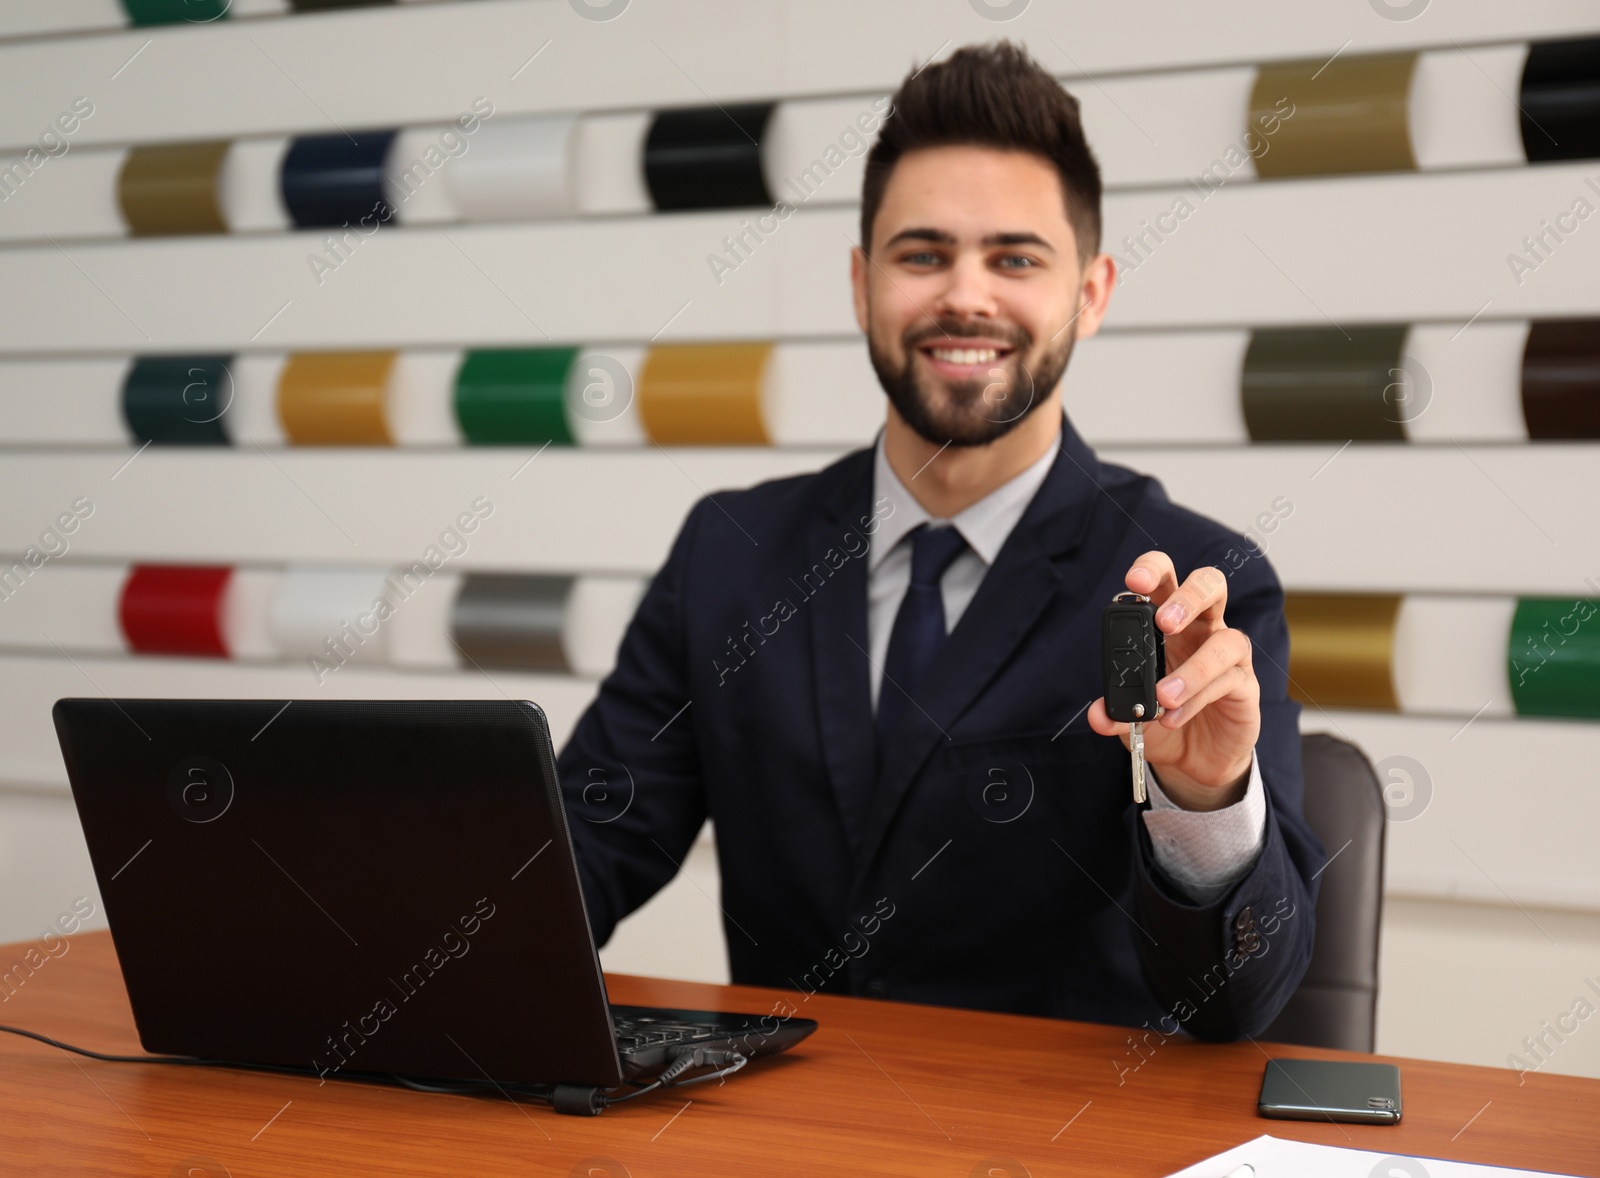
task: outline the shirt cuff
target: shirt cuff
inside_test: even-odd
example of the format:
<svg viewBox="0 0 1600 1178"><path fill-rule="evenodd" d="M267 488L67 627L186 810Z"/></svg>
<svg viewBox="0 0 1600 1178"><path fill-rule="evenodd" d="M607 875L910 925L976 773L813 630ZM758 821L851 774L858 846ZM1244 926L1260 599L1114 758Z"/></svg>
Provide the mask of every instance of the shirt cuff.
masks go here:
<svg viewBox="0 0 1600 1178"><path fill-rule="evenodd" d="M1258 758L1254 749L1245 796L1238 803L1213 811L1192 811L1181 808L1163 793L1152 767L1145 766L1151 808L1143 814L1156 864L1183 895L1202 907L1216 901L1252 867L1264 843L1266 805Z"/></svg>

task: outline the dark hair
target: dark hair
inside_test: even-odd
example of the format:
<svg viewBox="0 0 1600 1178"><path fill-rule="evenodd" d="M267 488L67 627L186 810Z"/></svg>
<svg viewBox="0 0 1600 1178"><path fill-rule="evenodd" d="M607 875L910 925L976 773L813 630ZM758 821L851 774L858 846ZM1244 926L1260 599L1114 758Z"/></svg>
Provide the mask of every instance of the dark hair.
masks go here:
<svg viewBox="0 0 1600 1178"><path fill-rule="evenodd" d="M1006 40L990 45L962 47L944 61L909 74L893 97L893 106L866 161L861 213L861 248L870 254L872 225L896 163L908 151L939 146L968 145L1035 153L1055 166L1064 190L1067 216L1076 236L1080 261L1098 253L1101 230L1100 204L1102 187L1098 165L1083 135L1078 102L1022 48Z"/></svg>

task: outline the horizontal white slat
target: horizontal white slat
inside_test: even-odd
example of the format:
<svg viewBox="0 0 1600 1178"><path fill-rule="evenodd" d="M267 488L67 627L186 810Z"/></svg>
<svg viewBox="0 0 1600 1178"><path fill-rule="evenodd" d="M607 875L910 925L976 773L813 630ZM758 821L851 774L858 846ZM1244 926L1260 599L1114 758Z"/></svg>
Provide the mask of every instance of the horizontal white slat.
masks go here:
<svg viewBox="0 0 1600 1178"><path fill-rule="evenodd" d="M1251 333L1245 330L1201 332L1102 332L1075 345L1061 388L1064 405L1080 434L1093 445L1170 442L1186 445L1243 444L1249 441L1240 396L1240 376Z"/></svg>
<svg viewBox="0 0 1600 1178"><path fill-rule="evenodd" d="M1408 595L1403 598L1395 629L1392 675L1401 711L1490 717L1514 715L1515 711L1508 674L1509 639L1516 606L1515 598Z"/></svg>
<svg viewBox="0 0 1600 1178"><path fill-rule="evenodd" d="M463 581L462 573L430 567L448 557L441 552L407 567L234 567L221 600L219 620L229 658L248 661L277 661L301 664L319 678L350 663L385 663L407 669L455 670L471 667L471 659L461 659L453 638L454 606ZM129 654L118 618L128 567L120 563L51 560L32 570L25 562L0 556L0 650L11 654L111 656ZM581 575L572 579L561 620L561 639L569 667L577 674L598 679L610 671L622 636L644 589L644 578ZM471 538L458 530L449 545L457 550Z"/></svg>
<svg viewBox="0 0 1600 1178"><path fill-rule="evenodd" d="M642 347L582 348L569 369L565 391L566 421L576 443L587 448L636 448L647 444L637 395L642 369L648 350Z"/></svg>
<svg viewBox="0 0 1600 1178"><path fill-rule="evenodd" d="M385 400L385 416L391 436L397 445L459 445L463 439L454 410L454 381L463 357L459 350L401 351L391 369Z"/></svg>
<svg viewBox="0 0 1600 1178"><path fill-rule="evenodd" d="M400 226L511 222L652 211L641 160L648 114L512 115L476 122L470 135L452 124L404 128L387 156L386 191ZM1275 115L1248 122L1254 66L1078 81L1085 131L1100 167L1104 189L1195 184L1195 194L1255 179L1254 159L1270 151L1281 122ZM1519 165L1523 160L1515 93L1527 45L1486 47L1473 58L1456 49L1420 55L1412 95L1411 136L1420 167L1431 169ZM859 205L866 156L892 102L887 94L784 101L776 105L761 143L763 173L774 199L795 207ZM126 236L115 187L126 149L89 147L37 172L4 164L13 192L0 207L0 242ZM239 138L226 157L217 192L225 222L235 231L291 228L279 196L279 168L288 138ZM1511 78L1504 89L1481 65Z"/></svg>
<svg viewBox="0 0 1600 1178"><path fill-rule="evenodd" d="M0 359L0 444L8 447L53 444L129 446L133 439L122 414L121 393L130 363L129 357L77 358L60 357L49 359Z"/></svg>
<svg viewBox="0 0 1600 1178"><path fill-rule="evenodd" d="M1396 406L1404 420L1407 439L1414 442L1527 441L1527 428L1521 401L1522 360L1530 325L1525 321L1497 321L1484 316L1463 330L1459 324L1415 324L1407 333L1402 361L1405 376L1396 386L1414 399Z"/></svg>
<svg viewBox="0 0 1600 1178"><path fill-rule="evenodd" d="M1453 593L1563 594L1580 591L1584 577L1596 575L1592 553L1600 550L1600 523L1565 509L1576 487L1583 486L1600 455L1600 446L1405 446L1326 443L1258 446L1209 452L1102 448L1101 457L1158 475L1173 499L1241 531L1250 529L1286 585L1306 590ZM1282 496L1293 506L1270 535L1260 535L1251 525Z"/></svg>
<svg viewBox="0 0 1600 1178"><path fill-rule="evenodd" d="M815 341L780 343L771 354L763 379L762 412L768 435L775 445L808 446L869 445L884 420L884 400L862 339L843 341Z"/></svg>
<svg viewBox="0 0 1600 1178"><path fill-rule="evenodd" d="M1391 893L1600 910L1600 884L1590 836L1600 816L1600 796L1587 787L1588 770L1600 753L1600 726L1579 723L1479 719L1462 730L1460 722L1349 712L1305 714L1304 731L1329 731L1355 741L1375 763L1390 795L1388 886ZM530 698L549 712L558 749L593 693L594 684L573 678L472 672L403 674L346 667L316 687L303 667L249 667L201 660L114 660L0 657L0 782L65 789L65 775L48 710L56 698L69 695L291 698Z"/></svg>
<svg viewBox="0 0 1600 1178"><path fill-rule="evenodd" d="M464 576L418 564L409 569L235 568L222 606L222 624L230 657L303 662L317 674L353 661L422 669L456 669L471 665L459 656L453 640L453 608ZM1395 629L1392 671L1400 712L1470 718L1515 716L1507 669L1510 632L1517 599L1493 596L1405 594ZM4 601L0 601L0 649L16 653L126 653L117 618L124 565L53 561L32 575L0 561ZM644 577L574 577L562 613L561 633L569 667L578 674L599 679L609 672L625 629L646 585Z"/></svg>
<svg viewBox="0 0 1600 1178"><path fill-rule="evenodd" d="M751 339L854 335L847 262L857 223L851 209L804 209L779 224L734 271L717 274L709 263L750 210L492 226L414 227L362 238L335 272L315 274L308 259L323 252L323 237L313 233L18 247L0 252L0 289L12 292L0 321L0 352L449 346L628 340ZM1518 285L1505 259L1547 217L1570 209L1595 169L1582 162L1475 173L1338 178L1228 186L1203 199L1189 190L1124 192L1105 199L1105 248L1127 263L1110 307L1108 329L1291 324L1332 325L1429 320L1461 326L1477 313L1503 318L1600 314L1600 232L1577 231ZM1140 249L1131 238L1160 219L1177 229ZM1178 221L1172 212L1182 200L1193 210Z"/></svg>
<svg viewBox="0 0 1600 1178"><path fill-rule="evenodd" d="M1079 430L1091 444L1241 444L1249 441L1241 403L1241 372L1250 332L1236 331L1103 332L1078 345L1066 375L1064 398ZM1482 319L1467 329L1432 323L1412 326L1403 349L1393 410L1405 419L1408 438L1417 442L1527 441L1520 396L1521 363L1528 322ZM778 342L764 373L760 405L768 437L778 446L845 446L869 444L883 420L883 407L864 343L858 339ZM130 445L120 414L123 361L0 359L0 447L34 444ZM569 425L581 445L647 445L633 397L644 349L591 349L572 370L567 393ZM452 405L461 349L400 351L387 389L385 418L396 445L455 446L464 442ZM281 356L241 352L232 365L235 378L223 425L235 445L282 445L274 388L264 380L281 370ZM583 402L584 391L597 397L593 356L603 353L622 365L614 394L622 403L619 417L599 421L609 410Z"/></svg>
<svg viewBox="0 0 1600 1178"><path fill-rule="evenodd" d="M559 750L597 687L593 681L567 676L534 675L502 671L404 672L349 664L326 676L320 685L304 664L242 664L217 660L164 658L116 659L35 657L0 654L0 785L67 789L66 776L50 713L56 699L71 696L106 696L127 698L400 699L531 699L549 715L554 743Z"/></svg>
<svg viewBox="0 0 1600 1178"><path fill-rule="evenodd" d="M1600 820L1600 793L1592 788L1593 767L1600 756L1600 725L1583 722L1479 719L1465 726L1457 719L1428 719L1349 711L1323 713L1309 708L1302 717L1302 731L1325 731L1355 741L1373 762L1390 798L1386 885L1391 894L1459 899L1500 904L1600 910L1600 865L1593 853L1593 832Z"/></svg>
<svg viewBox="0 0 1600 1178"><path fill-rule="evenodd" d="M128 22L126 11L119 0L56 0L48 4L13 3L0 6L0 38L25 37L123 28Z"/></svg>
<svg viewBox="0 0 1600 1178"><path fill-rule="evenodd" d="M509 222L651 210L640 158L648 115L638 113L475 116L469 133L451 123L404 128L387 155L386 191L400 225ZM1255 66L1076 80L1084 127L1106 189L1180 185L1193 180L1198 192L1255 179L1254 160L1270 152L1281 126L1298 112L1284 95L1273 112L1249 119ZM1516 93L1528 46L1520 44L1421 53L1411 91L1409 129L1418 166L1427 169L1520 165L1524 160ZM777 104L762 135L761 156L766 185L775 200L797 207L859 204L866 154L892 109L889 94L786 100ZM124 236L115 189L125 148L83 148L35 175L14 168L11 183L27 186L0 205L0 240ZM236 140L218 186L225 220L233 229L289 228L278 197L283 138Z"/></svg>
<svg viewBox="0 0 1600 1178"><path fill-rule="evenodd" d="M340 449L255 452L148 448L131 461L121 453L16 453L0 461L0 552L21 553L73 499L86 494L96 507L73 538L73 554L92 559L409 564L480 494L494 506L451 569L652 574L688 509L703 493L821 468L840 451L687 448L588 452L556 447L422 452ZM1282 511L1274 532L1256 537L1286 585L1306 590L1563 595L1581 591L1600 546L1600 515L1572 510L1573 488L1587 485L1600 457L1600 445L1421 447L1329 443L1193 449L1103 447L1101 457L1160 477L1172 499L1244 532L1264 513Z"/></svg>
<svg viewBox="0 0 1600 1178"><path fill-rule="evenodd" d="M290 144L290 138L283 136L234 139L224 157L218 176L216 194L222 219L232 232L282 232L291 229L292 222L283 203L279 181L282 163Z"/></svg>
<svg viewBox="0 0 1600 1178"><path fill-rule="evenodd" d="M221 628L225 647L232 659L270 659L278 657L279 652L272 628L272 603L283 581L282 568L234 568L225 587L222 604Z"/></svg>
<svg viewBox="0 0 1600 1178"><path fill-rule="evenodd" d="M1007 36L1025 44L1054 73L1098 75L1330 55L1527 39L1592 31L1600 25L1588 0L1554 0L1524 11L1485 0L1438 7L1419 20L1387 20L1373 10L1328 2L1282 9L1256 0L1227 0L1199 9L1180 0L1093 9L1036 3L1010 22L987 19L972 5L897 0L865 9L850 0L782 0L757 7L721 0L683 0L669 7L634 5L616 21L585 21L566 0L479 0L469 3L346 11L257 22L219 22L0 46L0 144L24 144L75 95L87 93L105 108L85 130L85 142L125 142L331 128L420 124L451 119L476 95L486 95L507 113L612 109L891 90L907 72L950 46Z"/></svg>
<svg viewBox="0 0 1600 1178"><path fill-rule="evenodd" d="M358 567L336 568L290 566L270 601L269 630L278 651L300 662L337 666L343 662L376 663L385 661L389 630L383 623L377 608L379 602L394 606L394 595L384 568Z"/></svg>
<svg viewBox="0 0 1600 1178"><path fill-rule="evenodd" d="M1586 186L1596 168L1581 164L1478 172L1336 177L1228 186L1205 197L1188 190L1114 194L1106 199L1104 249L1135 265L1126 269L1111 302L1108 325L1295 324L1328 327L1387 321L1441 320L1460 326L1479 313L1502 317L1591 314L1600 303L1600 289L1587 276L1600 262L1600 233L1570 235L1552 258L1518 284L1505 260L1525 236L1539 229L1539 217L1568 212L1579 197L1600 198ZM1129 239L1160 216L1177 230L1134 254ZM1193 209L1184 219L1173 214L1181 198Z"/></svg>
<svg viewBox="0 0 1600 1178"><path fill-rule="evenodd" d="M48 4L11 3L0 9L0 39L35 37L122 29L130 24L125 5L117 0L53 0ZM259 17L285 16L292 12L291 0L231 0L223 5L223 17L194 18L196 22L223 19L235 21ZM394 0L403 4L440 2L440 0Z"/></svg>
<svg viewBox="0 0 1600 1178"><path fill-rule="evenodd" d="M65 154L40 157L37 170L13 159L0 159L0 241L124 237L127 231L118 200L118 177L128 151L122 148L74 150L67 141Z"/></svg>
<svg viewBox="0 0 1600 1178"><path fill-rule="evenodd" d="M123 654L126 649L118 616L120 596L128 571L125 565L74 563L59 560L47 561L36 569L13 559L0 559L0 650L31 650L41 654L62 656Z"/></svg>
<svg viewBox="0 0 1600 1178"><path fill-rule="evenodd" d="M1419 54L1409 94L1408 121L1413 154L1419 168L1425 169L1514 165L1525 163L1517 98L1528 51L1527 44L1440 49Z"/></svg>

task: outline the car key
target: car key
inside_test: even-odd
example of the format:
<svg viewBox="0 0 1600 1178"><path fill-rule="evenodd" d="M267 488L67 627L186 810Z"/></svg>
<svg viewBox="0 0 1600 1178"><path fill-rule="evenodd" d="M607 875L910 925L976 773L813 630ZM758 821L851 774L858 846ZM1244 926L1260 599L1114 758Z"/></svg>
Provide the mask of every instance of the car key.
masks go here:
<svg viewBox="0 0 1600 1178"><path fill-rule="evenodd" d="M1124 591L1116 595L1103 613L1102 646L1103 684L1106 710L1110 720L1130 724L1130 748L1134 801L1140 805L1147 800L1146 769L1144 754L1144 723L1159 717L1164 710L1156 700L1155 685L1165 672L1164 636L1154 622L1155 607L1147 596Z"/></svg>

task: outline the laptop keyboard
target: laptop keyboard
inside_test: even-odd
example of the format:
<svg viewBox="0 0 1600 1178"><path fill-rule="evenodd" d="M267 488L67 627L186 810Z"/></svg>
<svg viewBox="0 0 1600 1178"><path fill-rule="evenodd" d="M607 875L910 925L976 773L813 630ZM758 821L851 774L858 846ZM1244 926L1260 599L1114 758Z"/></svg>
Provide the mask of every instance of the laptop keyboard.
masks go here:
<svg viewBox="0 0 1600 1178"><path fill-rule="evenodd" d="M636 1019L614 1016L613 1020L616 1031L618 1048L625 1053L645 1049L704 1042L725 1037L725 1029L700 1024L651 1019Z"/></svg>

